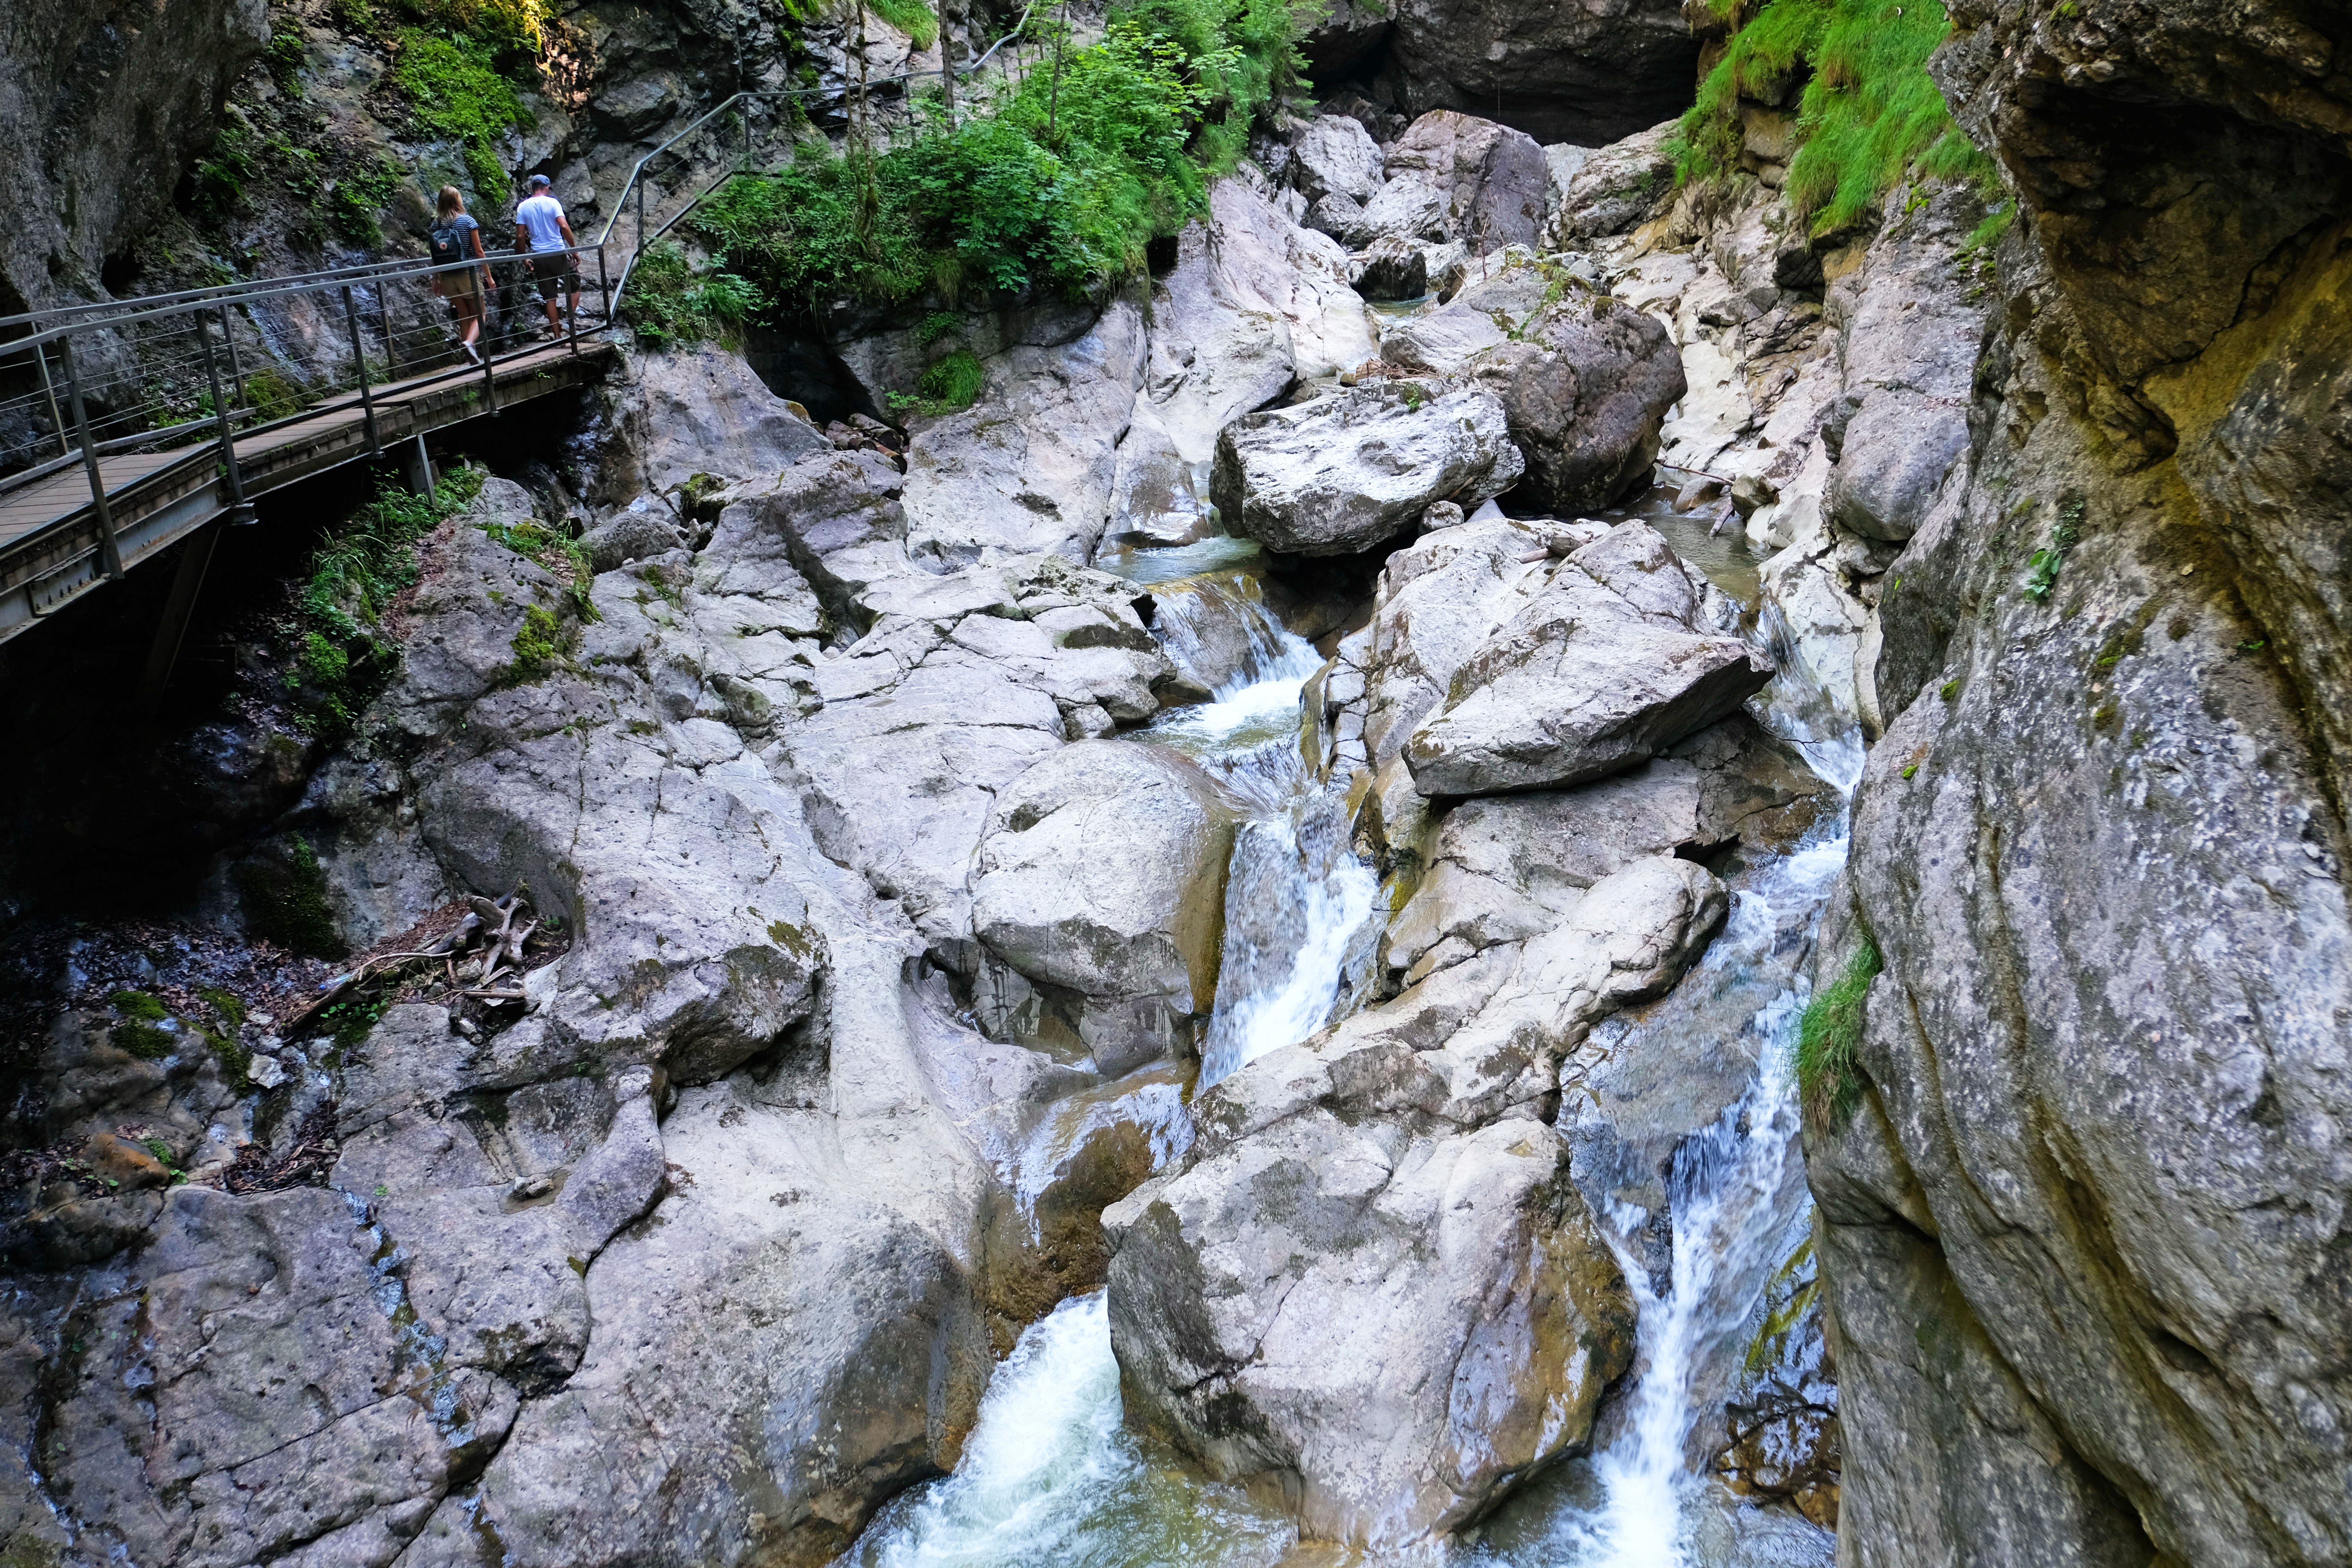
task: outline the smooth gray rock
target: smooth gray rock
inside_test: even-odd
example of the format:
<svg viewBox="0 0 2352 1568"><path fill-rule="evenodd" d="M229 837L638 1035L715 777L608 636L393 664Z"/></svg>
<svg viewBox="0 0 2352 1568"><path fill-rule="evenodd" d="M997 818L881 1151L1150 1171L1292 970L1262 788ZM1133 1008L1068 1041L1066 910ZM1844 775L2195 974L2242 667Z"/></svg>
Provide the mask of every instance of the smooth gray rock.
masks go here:
<svg viewBox="0 0 2352 1568"><path fill-rule="evenodd" d="M1724 894L1702 867L1652 856L1601 879L1552 931L1450 970L1306 1043L1254 1060L1195 1101L1196 1142L1183 1162L1105 1213L1116 1249L1108 1282L1113 1339L1134 1416L1223 1478L1264 1477L1296 1508L1305 1535L1381 1548L1411 1545L1475 1520L1534 1467L1582 1447L1602 1392L1632 1360L1633 1306L1616 1265L1568 1173L1556 1132L1528 1114L1565 1050L1614 1007L1667 987L1723 918Z"/></svg>
<svg viewBox="0 0 2352 1568"><path fill-rule="evenodd" d="M1077 994L1077 1016L1070 1024L1104 1071L1119 1072L1156 1057L1184 1054L1215 996L1225 874L1235 814L1201 769L1175 752L1130 742L1102 741L1070 745L1046 757L1000 791L979 843L971 877L971 929L982 944L1032 982Z"/></svg>
<svg viewBox="0 0 2352 1568"><path fill-rule="evenodd" d="M1502 405L1482 390L1361 386L1309 403L1248 416L1228 425L1218 439L1213 493L1227 524L1276 552L1317 555L1350 553L1372 548L1411 525L1438 499L1473 505L1510 489L1525 464L1509 440Z"/></svg>
<svg viewBox="0 0 2352 1568"><path fill-rule="evenodd" d="M1414 186L1433 193L1443 205L1446 232L1424 237L1459 239L1475 254L1536 241L1543 219L1549 177L1540 145L1524 132L1444 108L1422 114L1384 153L1389 185ZM1368 206L1367 223L1381 200L1377 195Z"/></svg>
<svg viewBox="0 0 2352 1568"><path fill-rule="evenodd" d="M641 452L640 469L646 488L661 495L674 490L698 473L756 483L769 481L800 460L830 449L828 440L804 416L768 388L738 353L712 344L648 355L640 360L625 417L635 429Z"/></svg>
<svg viewBox="0 0 2352 1568"><path fill-rule="evenodd" d="M984 361L990 394L969 409L939 416L911 418L903 499L909 553L945 570L975 563L987 549L1017 553L1051 552L1081 565L1090 559L1108 517L1118 439L1127 430L1136 391L1143 380L1146 342L1141 314L1131 298L1116 299L1087 331L1070 341L1051 346L1015 345Z"/></svg>
<svg viewBox="0 0 2352 1568"><path fill-rule="evenodd" d="M1620 772L1730 712L1772 678L1772 665L1737 638L1716 632L1702 620L1704 587L1646 524L1627 523L1577 551L1540 583L1521 586L1522 604L1459 666L1442 710L1418 728L1402 753L1418 792L1432 798L1560 786Z"/></svg>
<svg viewBox="0 0 2352 1568"><path fill-rule="evenodd" d="M1370 359L1375 348L1363 304L1348 285L1347 257L1328 237L1297 226L1244 179L1229 177L1212 187L1209 214L1177 236L1177 265L1154 285L1150 355L1137 409L1139 417L1146 407L1198 479L1203 479L1220 432L1235 418L1265 406L1298 380L1324 376Z"/></svg>
<svg viewBox="0 0 2352 1568"><path fill-rule="evenodd" d="M1675 188L1673 164L1664 149L1679 121L1669 120L1596 148L1568 180L1551 206L1552 216L1542 238L1546 248L1577 248L1601 238L1625 233L1658 214L1672 198Z"/></svg>
<svg viewBox="0 0 2352 1568"><path fill-rule="evenodd" d="M1321 115L1309 121L1290 143L1290 163L1285 172L1291 184L1311 204L1331 195L1344 195L1360 203L1369 200L1386 177L1381 150L1359 121L1343 116Z"/></svg>
<svg viewBox="0 0 2352 1568"><path fill-rule="evenodd" d="M1607 506L1649 478L1664 418L1688 388L1680 354L1663 324L1647 313L1622 306L1567 267L1516 247L1492 258L1442 309L1403 321L1382 339L1381 358L1403 369L1467 376L1502 399L1512 437L1527 460L1524 493L1531 504L1562 513Z"/></svg>

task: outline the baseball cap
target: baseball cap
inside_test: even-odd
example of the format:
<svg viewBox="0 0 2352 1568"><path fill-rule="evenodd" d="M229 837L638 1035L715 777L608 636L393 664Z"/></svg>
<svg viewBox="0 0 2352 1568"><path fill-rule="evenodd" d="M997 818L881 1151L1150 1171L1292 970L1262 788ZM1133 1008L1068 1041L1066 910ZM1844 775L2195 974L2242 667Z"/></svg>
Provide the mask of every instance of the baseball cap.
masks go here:
<svg viewBox="0 0 2352 1568"><path fill-rule="evenodd" d="M535 174L530 177L529 184L531 188L536 189L551 186L551 182L549 176L543 174Z"/></svg>

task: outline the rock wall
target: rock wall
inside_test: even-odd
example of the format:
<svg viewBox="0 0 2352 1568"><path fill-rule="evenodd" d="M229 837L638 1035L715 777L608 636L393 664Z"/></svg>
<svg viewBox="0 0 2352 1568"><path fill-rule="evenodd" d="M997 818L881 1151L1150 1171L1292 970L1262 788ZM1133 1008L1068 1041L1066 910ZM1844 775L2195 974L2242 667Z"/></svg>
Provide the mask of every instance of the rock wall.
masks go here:
<svg viewBox="0 0 2352 1568"><path fill-rule="evenodd" d="M0 49L0 316L96 290L106 268L167 211L191 159L211 142L230 89L271 36L263 0L200 0L195 4L110 4L98 0L29 0L11 7Z"/></svg>
<svg viewBox="0 0 2352 1568"><path fill-rule="evenodd" d="M2343 7L2140 7L2085 2L1963 6L1936 68L1970 133L1999 155L2021 209L1979 282L1991 305L1967 395L1967 447L1885 572L1867 674L1885 725L1859 793L1849 899L1825 944L1825 981L1871 942L1886 966L1870 988L1858 1057L1866 1089L1850 1117L1817 1113L1807 1138L1845 1424L1842 1563L2270 1564L2341 1563L2352 1547L2344 1431L2352 1418L2352 1251L2347 1251L2352 927L2346 907L2345 458L2347 90L2335 65L2352 33Z"/></svg>

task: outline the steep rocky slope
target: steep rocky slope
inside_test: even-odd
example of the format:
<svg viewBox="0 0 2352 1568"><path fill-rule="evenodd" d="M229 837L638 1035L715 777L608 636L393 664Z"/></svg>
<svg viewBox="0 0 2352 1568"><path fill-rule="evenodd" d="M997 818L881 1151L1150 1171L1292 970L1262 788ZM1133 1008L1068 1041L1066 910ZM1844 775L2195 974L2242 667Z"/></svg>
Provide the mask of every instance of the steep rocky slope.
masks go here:
<svg viewBox="0 0 2352 1568"><path fill-rule="evenodd" d="M2092 4L1963 8L1938 68L1970 131L2000 155L2021 197L1966 406L1971 440L1887 575L1874 683L1886 725L1859 796L1850 899L1823 978L1873 942L1886 970L1869 988L1858 1108L1815 1122L1808 1143L1845 1404L1845 1551L1853 1562L2323 1563L2352 1551L2342 1433L2348 1418L2344 1049L2351 1005L2345 899L2341 229L2347 207L2341 8L2128 7Z"/></svg>

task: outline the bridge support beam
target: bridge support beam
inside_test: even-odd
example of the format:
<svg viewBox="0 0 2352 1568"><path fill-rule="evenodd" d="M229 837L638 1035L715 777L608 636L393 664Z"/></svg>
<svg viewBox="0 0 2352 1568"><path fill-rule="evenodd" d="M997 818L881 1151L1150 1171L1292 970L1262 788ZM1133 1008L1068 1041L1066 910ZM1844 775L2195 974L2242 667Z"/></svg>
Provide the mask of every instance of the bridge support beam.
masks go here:
<svg viewBox="0 0 2352 1568"><path fill-rule="evenodd" d="M400 448L401 474L403 484L411 493L430 496L436 482L436 477L431 458L423 435L419 434Z"/></svg>
<svg viewBox="0 0 2352 1568"><path fill-rule="evenodd" d="M138 710L150 717L159 710L223 526L218 521L204 525L190 537L181 552L177 570L150 649L138 692Z"/></svg>

